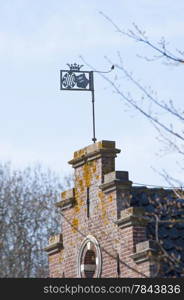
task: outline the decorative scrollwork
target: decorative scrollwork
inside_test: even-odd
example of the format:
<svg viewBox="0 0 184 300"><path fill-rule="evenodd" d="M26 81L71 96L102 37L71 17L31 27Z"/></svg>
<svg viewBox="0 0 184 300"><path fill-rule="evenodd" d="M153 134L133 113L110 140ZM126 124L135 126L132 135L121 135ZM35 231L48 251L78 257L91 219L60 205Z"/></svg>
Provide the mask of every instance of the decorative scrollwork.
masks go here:
<svg viewBox="0 0 184 300"><path fill-rule="evenodd" d="M67 72L63 77L62 82L63 87L65 88L69 88L69 89L74 87L76 83L76 80L75 75L76 74L72 73Z"/></svg>
<svg viewBox="0 0 184 300"><path fill-rule="evenodd" d="M66 64L68 65L70 69L68 70L62 70L61 80L61 88L66 89L88 89L89 91L90 87L90 83L89 74L91 72L87 71L81 72L80 69L84 66L75 63L73 64Z"/></svg>

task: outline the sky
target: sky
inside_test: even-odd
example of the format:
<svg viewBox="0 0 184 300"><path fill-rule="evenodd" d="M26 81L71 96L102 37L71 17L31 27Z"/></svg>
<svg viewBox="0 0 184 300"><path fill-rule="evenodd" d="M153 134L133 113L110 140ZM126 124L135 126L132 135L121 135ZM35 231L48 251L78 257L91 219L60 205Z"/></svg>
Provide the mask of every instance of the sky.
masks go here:
<svg viewBox="0 0 184 300"><path fill-rule="evenodd" d="M141 45L118 33L112 25L100 14L100 10L111 18L118 26L125 30L132 28L132 23L136 23L139 27L144 29L153 41L158 41L163 35L172 49L176 48L182 50L184 34L183 1L157 0L108 0L94 1L76 0L65 1L59 0L0 0L0 80L1 84L0 155L0 162L11 161L14 168L22 168L31 164L40 163L63 176L71 174L73 171L67 162L72 158L73 152L92 143L91 93L59 91L59 69L66 69L66 63L82 63L80 56L97 70L107 70L111 67L105 56L116 64L118 60L119 51L126 67L145 85L150 86L156 91L161 99L172 99L177 107L183 107L183 66L166 66L159 61L149 63L137 56L151 53L145 45ZM140 114L127 108L122 98L114 92L112 86L99 75L95 73L95 90L96 134L98 140L116 140L116 146L122 150L116 161L116 169L129 171L130 180L136 183L156 185L167 185L163 178L153 169L160 170L164 169L180 180L183 175L176 165L178 158L175 152L161 154L161 145L157 139L158 134L149 122ZM108 75L110 79L120 78L122 90L126 92L130 90L133 96L137 97L137 92L119 72L115 70ZM89 70L87 65L82 69Z"/></svg>

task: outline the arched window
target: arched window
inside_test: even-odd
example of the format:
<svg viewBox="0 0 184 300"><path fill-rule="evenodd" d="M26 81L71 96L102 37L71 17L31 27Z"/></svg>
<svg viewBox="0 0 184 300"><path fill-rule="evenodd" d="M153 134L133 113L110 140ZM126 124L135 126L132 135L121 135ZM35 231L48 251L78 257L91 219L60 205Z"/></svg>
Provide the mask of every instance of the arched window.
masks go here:
<svg viewBox="0 0 184 300"><path fill-rule="evenodd" d="M87 251L84 258L84 273L86 278L90 278L94 277L96 266L96 256L94 251L92 250L87 250Z"/></svg>
<svg viewBox="0 0 184 300"><path fill-rule="evenodd" d="M99 244L96 239L92 236L90 235L85 238L80 247L78 257L78 277L88 278L99 277L100 277L101 273L101 252Z"/></svg>

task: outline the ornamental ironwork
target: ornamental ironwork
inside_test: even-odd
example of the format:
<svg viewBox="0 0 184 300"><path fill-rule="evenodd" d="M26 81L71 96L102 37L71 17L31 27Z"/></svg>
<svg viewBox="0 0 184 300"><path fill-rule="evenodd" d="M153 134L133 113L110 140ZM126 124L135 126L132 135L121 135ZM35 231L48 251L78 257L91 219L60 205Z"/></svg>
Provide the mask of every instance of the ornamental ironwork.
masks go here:
<svg viewBox="0 0 184 300"><path fill-rule="evenodd" d="M60 86L61 90L69 90L88 91L92 91L93 85L93 76L92 71L83 71L79 70L83 67L83 65L79 65L75 63L73 64L66 64L69 66L69 70L61 70L60 73Z"/></svg>
<svg viewBox="0 0 184 300"><path fill-rule="evenodd" d="M95 144L96 140L95 131L95 107L94 102L95 104L94 89L94 83L93 74L94 72L99 73L107 73L111 72L114 68L114 66L112 66L110 70L105 72L101 71L80 71L83 66L76 63L72 64L68 64L66 65L70 68L67 70L60 70L60 88L61 90L80 91L91 91L92 93L92 112L93 132L93 136L92 140Z"/></svg>

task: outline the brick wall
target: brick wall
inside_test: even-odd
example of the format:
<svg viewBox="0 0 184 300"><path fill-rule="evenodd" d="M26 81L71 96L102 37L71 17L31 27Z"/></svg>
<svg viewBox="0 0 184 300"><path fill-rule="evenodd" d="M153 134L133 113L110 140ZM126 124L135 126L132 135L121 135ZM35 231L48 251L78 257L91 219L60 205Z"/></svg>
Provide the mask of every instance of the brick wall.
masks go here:
<svg viewBox="0 0 184 300"><path fill-rule="evenodd" d="M46 250L49 256L50 277L71 277L75 278L80 276L78 269L79 260L78 259L82 243L85 238L90 235L94 237L99 242L102 258L101 277L138 277L151 276L151 262L148 253L149 248L146 243L146 250L143 243L146 241L145 227L145 223L137 221L135 215L143 213L140 209L132 209L130 206L129 192L131 188L131 181L129 181L127 172L115 172L115 160L116 154L120 152L115 146L115 142L109 141L102 141L75 152L73 159L69 162L74 169L75 175L75 184L74 188L63 193L61 201L57 204L60 208L63 215L62 228L62 241L50 243ZM136 248L136 245L143 245L141 251L139 251L140 247Z"/></svg>

